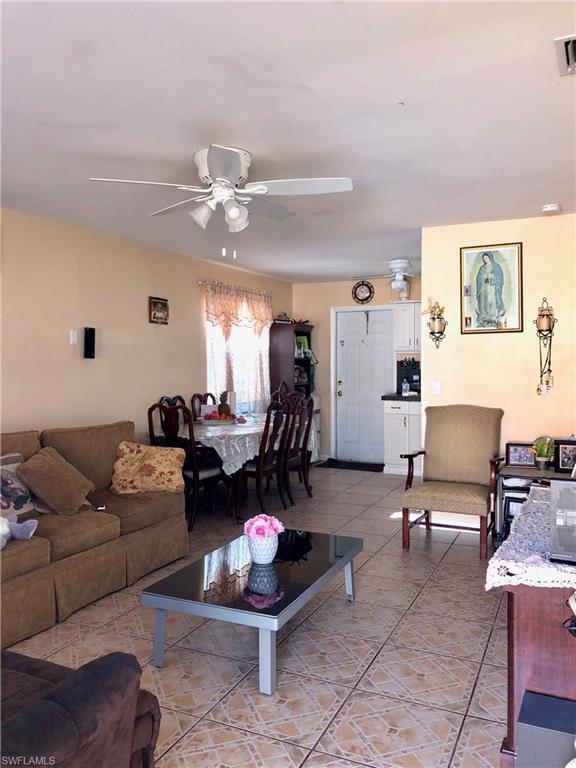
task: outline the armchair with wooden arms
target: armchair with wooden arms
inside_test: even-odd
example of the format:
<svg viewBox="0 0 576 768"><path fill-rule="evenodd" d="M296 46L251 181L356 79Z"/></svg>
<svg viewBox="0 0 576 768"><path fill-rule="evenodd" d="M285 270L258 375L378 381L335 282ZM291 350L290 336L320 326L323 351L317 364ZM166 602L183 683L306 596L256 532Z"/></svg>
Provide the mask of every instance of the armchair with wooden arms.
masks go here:
<svg viewBox="0 0 576 768"><path fill-rule="evenodd" d="M500 430L503 413L502 409L468 405L431 406L425 409L426 415L425 449L401 457L408 460L408 471L402 503L402 549L410 549L410 529L416 525L425 525L427 529L434 527L446 527L477 531L474 527L432 522L432 511L477 516L480 524L480 559L487 560L487 538L490 531L495 537L495 499L497 474L502 457L498 456L500 441ZM413 486L414 460L419 454L424 456L423 482ZM412 522L409 515L411 509L421 510L421 514Z"/></svg>

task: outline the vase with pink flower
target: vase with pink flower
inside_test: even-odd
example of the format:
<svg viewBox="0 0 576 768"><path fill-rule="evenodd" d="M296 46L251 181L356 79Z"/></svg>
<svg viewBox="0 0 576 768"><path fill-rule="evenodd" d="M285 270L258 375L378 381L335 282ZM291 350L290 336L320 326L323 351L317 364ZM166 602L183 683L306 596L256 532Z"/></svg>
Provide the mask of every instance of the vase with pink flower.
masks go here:
<svg viewBox="0 0 576 768"><path fill-rule="evenodd" d="M284 526L277 518L264 514L260 514L247 520L244 526L244 534L247 536L249 549L253 562L259 564L268 564L273 562L278 546L278 534L284 531Z"/></svg>

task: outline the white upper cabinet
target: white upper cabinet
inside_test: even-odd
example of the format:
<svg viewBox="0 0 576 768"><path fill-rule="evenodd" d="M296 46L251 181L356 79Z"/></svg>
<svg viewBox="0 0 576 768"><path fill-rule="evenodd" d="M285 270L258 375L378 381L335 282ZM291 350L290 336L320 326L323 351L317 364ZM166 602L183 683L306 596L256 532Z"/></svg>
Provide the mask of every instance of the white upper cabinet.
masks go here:
<svg viewBox="0 0 576 768"><path fill-rule="evenodd" d="M394 348L396 352L415 352L420 351L421 335L421 302L407 302L396 303L393 308L394 324Z"/></svg>

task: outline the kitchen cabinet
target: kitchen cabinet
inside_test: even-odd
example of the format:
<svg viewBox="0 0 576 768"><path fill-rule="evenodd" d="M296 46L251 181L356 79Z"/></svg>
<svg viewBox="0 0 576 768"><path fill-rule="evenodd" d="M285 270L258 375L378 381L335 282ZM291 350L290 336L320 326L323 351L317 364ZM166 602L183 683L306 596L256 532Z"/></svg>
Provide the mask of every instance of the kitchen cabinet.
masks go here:
<svg viewBox="0 0 576 768"><path fill-rule="evenodd" d="M407 301L396 303L393 308L394 332L394 348L396 352L416 352L420 351L421 341L421 301Z"/></svg>
<svg viewBox="0 0 576 768"><path fill-rule="evenodd" d="M422 449L421 426L421 402L384 401L384 473L406 475L408 463L406 459L400 459L401 454L411 453ZM422 457L418 457L414 463L416 475L422 475Z"/></svg>

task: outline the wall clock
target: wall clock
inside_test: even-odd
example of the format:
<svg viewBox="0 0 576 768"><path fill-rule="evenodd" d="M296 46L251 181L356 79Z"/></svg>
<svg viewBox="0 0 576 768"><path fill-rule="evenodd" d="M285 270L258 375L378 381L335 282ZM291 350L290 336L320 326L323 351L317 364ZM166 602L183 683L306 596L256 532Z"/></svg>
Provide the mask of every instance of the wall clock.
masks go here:
<svg viewBox="0 0 576 768"><path fill-rule="evenodd" d="M374 287L369 281L361 280L354 284L352 291L352 297L354 301L360 304L365 304L370 302L374 296Z"/></svg>

